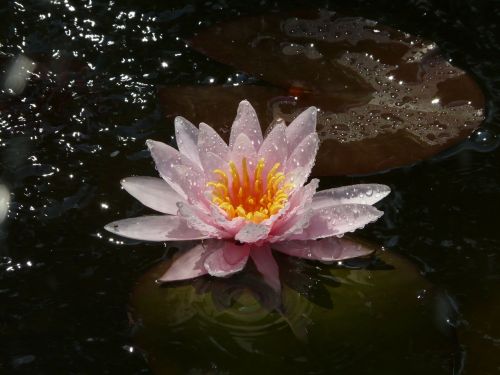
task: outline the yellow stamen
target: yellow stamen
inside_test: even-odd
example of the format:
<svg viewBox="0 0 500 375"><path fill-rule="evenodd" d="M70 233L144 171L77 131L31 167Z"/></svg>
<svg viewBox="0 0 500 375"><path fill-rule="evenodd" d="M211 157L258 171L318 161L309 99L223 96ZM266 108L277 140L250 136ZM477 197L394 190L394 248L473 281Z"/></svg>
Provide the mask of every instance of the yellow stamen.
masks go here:
<svg viewBox="0 0 500 375"><path fill-rule="evenodd" d="M275 163L267 174L265 185L262 176L263 171L265 168L265 159L258 160L252 179L249 173L247 159L244 157L241 161L241 169L239 170L233 161L228 162L230 177L221 169L216 169L212 172L218 177L218 181L209 181L206 186L212 188L212 202L220 207L226 214L229 219L240 217L252 222L259 223L267 219L276 214L285 207L288 201L290 192L295 186L291 183L284 183L286 177L284 173L279 171L280 163Z"/></svg>

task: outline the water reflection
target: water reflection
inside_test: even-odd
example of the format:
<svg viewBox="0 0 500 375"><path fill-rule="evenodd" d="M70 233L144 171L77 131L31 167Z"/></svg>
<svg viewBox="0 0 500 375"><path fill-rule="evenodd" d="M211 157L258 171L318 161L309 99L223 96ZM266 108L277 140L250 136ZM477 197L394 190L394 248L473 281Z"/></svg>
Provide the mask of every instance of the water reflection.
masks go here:
<svg viewBox="0 0 500 375"><path fill-rule="evenodd" d="M435 298L434 287L421 277L413 265L395 254L382 251L371 256L328 265L282 255L276 256L280 272L281 292L277 291L265 281L255 267L249 266L242 272L225 279L205 276L197 279L158 286L154 282L169 266L171 259L161 263L146 273L137 283L131 296L131 308L136 344L144 351L155 374L179 374L216 369L215 373L254 373L260 371L271 373L330 373L335 370L343 374L358 374L364 369L376 365L380 373L407 369L409 365L429 374L446 374L454 364L443 365L457 350L455 338L438 329L446 317L439 315L446 310L443 304L447 299ZM379 344L387 348L373 364L370 354ZM431 360L422 361L430 352L434 353Z"/></svg>
<svg viewBox="0 0 500 375"><path fill-rule="evenodd" d="M7 215L10 201L10 193L6 186L1 184L0 185L0 225L4 221Z"/></svg>
<svg viewBox="0 0 500 375"><path fill-rule="evenodd" d="M26 86L28 80L33 73L36 67L36 63L27 57L23 55L19 55L12 63L10 67L7 71L3 87L9 93L13 95L20 95L24 90Z"/></svg>

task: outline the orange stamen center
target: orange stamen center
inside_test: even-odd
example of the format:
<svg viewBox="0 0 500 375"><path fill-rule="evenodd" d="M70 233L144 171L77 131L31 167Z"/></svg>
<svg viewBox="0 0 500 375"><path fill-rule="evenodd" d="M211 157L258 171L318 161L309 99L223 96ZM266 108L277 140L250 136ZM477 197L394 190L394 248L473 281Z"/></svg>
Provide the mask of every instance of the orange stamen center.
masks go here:
<svg viewBox="0 0 500 375"><path fill-rule="evenodd" d="M268 171L265 182L262 175L265 164L264 158L259 160L256 167L252 179L249 173L246 158L243 158L240 173L233 162L229 161L230 177L225 172L220 169L216 169L212 172L218 176L218 180L208 182L207 186L213 188L212 193L212 202L218 205L227 215L230 220L239 216L255 223L259 223L277 213L284 207L288 201L290 191L293 189L294 185L290 183L283 183L286 177L284 173L278 171L281 163L277 163Z"/></svg>

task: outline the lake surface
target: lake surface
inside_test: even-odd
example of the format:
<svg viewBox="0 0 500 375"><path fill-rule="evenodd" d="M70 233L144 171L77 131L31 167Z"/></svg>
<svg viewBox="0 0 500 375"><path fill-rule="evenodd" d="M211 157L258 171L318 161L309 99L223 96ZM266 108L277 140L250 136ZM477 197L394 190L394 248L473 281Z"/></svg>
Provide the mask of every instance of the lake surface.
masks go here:
<svg viewBox="0 0 500 375"><path fill-rule="evenodd" d="M294 9L305 5L298 1L258 1L158 2L133 0L9 0L0 6L0 60L2 78L16 60L28 69L37 63L27 82L13 82L15 94L0 93L0 183L6 185L12 195L9 214L0 231L0 372L8 374L152 374L148 353L140 347L136 337L137 326L130 307L130 296L140 278L165 256L167 245L122 241L104 231L102 226L116 219L140 215L149 212L120 188L119 179L132 175L154 175L155 170L144 142L150 138L172 143L172 120L165 117L157 95L158 86L222 84L231 76L242 84L258 80L214 61L190 49L183 40L213 23L236 17ZM351 15L366 17L436 42L444 55L475 78L488 100L485 123L468 140L448 152L414 165L375 175L322 178L321 187L367 182L388 184L394 192L379 205L386 212L383 218L356 234L402 257L447 300L436 314L449 325L456 347L447 355L429 350L419 358L420 363L437 363L433 373L493 374L500 372L500 235L498 215L500 208L500 155L497 147L500 121L500 7L492 3L466 0L442 2L434 6L431 1L325 2L308 3L307 8L327 8ZM390 358L391 346L369 326L362 332L373 340L369 351L361 347L344 350L336 371L347 375L354 359L367 362L366 374L399 374L406 358L396 358L377 367L377 358ZM228 374L223 362L184 371L191 374ZM306 355L298 373L330 374L333 370L316 363L308 364ZM177 352L179 363L196 363L197 352L185 346ZM257 365L262 373L269 371L256 353ZM407 327L412 327L414 315L408 315ZM206 351L216 353L218 346L210 346ZM416 371L408 361L408 374Z"/></svg>

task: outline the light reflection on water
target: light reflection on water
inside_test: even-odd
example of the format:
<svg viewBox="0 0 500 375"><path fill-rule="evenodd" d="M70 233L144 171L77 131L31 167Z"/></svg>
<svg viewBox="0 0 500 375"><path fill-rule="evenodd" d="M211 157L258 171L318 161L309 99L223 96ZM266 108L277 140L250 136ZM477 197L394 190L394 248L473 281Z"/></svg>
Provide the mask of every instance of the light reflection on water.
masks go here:
<svg viewBox="0 0 500 375"><path fill-rule="evenodd" d="M2 39L0 43L0 182L9 194L0 191L0 219L6 202L10 200L8 218L0 225L0 336L10 345L1 349L0 372L67 373L77 369L91 373L148 373L148 366L133 342L127 310L129 294L137 278L165 253L161 245L142 244L135 241L118 241L102 231L102 225L118 217L140 216L145 210L119 189L119 179L129 175L151 175L154 171L144 144L148 137L172 142L169 120L165 120L158 103L156 88L163 84L240 84L259 81L209 60L186 47L183 37L221 19L258 12L255 5L221 2L170 2L166 5L144 1L87 0L83 1L11 0L0 11ZM498 74L491 71L493 60L482 52L500 49L491 23L472 25L461 13L436 16L430 10L425 17L413 3L393 5L391 14L359 1L351 7L370 16L440 41L449 55L463 67L473 70L489 96L489 116L483 129L476 132L469 146L490 153L461 152L450 157L373 177L324 179L323 186L370 181L390 184L395 193L382 203L386 217L362 234L413 259L432 282L447 289L465 315L466 324L464 339L482 333L465 349L484 348L490 354L485 363L498 357L497 341L500 334L491 326L482 326L495 300L494 286L500 274L496 212L500 211L498 179L500 167L497 151L493 151L498 113ZM475 31L473 41L440 28L441 22L428 22L429 17L454 23L458 16ZM292 6L282 3L263 2L263 8L275 10ZM420 29L423 23L435 25L428 30ZM353 360L346 353L344 361Z"/></svg>

